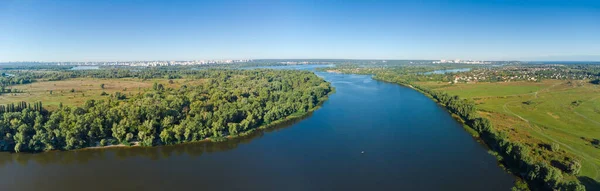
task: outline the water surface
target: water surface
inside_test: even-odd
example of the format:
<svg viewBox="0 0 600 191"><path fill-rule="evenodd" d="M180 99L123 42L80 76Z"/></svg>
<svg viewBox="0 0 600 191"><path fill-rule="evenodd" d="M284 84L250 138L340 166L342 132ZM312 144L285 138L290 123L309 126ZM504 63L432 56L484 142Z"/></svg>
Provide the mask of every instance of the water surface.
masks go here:
<svg viewBox="0 0 600 191"><path fill-rule="evenodd" d="M291 65L285 65L265 66L256 66L244 67L240 69L276 69L295 70L309 70L314 71L314 69L322 67L335 67L335 65L333 64L323 64L319 65L313 64L295 64Z"/></svg>
<svg viewBox="0 0 600 191"><path fill-rule="evenodd" d="M322 107L304 119L282 127L256 133L251 136L220 143L198 143L148 148L120 148L27 154L0 153L0 190L58 190L62 191L97 190L321 190L437 190L510 190L514 179L498 167L494 158L486 152L485 148L472 139L446 111L428 98L411 89L393 84L376 81L365 75L350 75L318 72L318 75L331 82L337 90Z"/></svg>
<svg viewBox="0 0 600 191"><path fill-rule="evenodd" d="M441 70L437 70L429 72L428 72L422 73L426 75L431 74L441 74L454 73L470 71L472 69L470 68L460 68L458 69L451 69Z"/></svg>
<svg viewBox="0 0 600 191"><path fill-rule="evenodd" d="M71 70L94 70L99 69L99 66L76 66L70 69Z"/></svg>

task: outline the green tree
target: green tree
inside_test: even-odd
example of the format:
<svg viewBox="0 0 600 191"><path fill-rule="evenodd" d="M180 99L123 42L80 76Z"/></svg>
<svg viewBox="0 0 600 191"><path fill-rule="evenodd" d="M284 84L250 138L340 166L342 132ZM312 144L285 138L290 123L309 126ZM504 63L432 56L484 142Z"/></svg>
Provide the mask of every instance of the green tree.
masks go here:
<svg viewBox="0 0 600 191"><path fill-rule="evenodd" d="M567 168L567 172L573 175L578 175L580 171L581 167L581 163L577 160L572 160L568 163Z"/></svg>

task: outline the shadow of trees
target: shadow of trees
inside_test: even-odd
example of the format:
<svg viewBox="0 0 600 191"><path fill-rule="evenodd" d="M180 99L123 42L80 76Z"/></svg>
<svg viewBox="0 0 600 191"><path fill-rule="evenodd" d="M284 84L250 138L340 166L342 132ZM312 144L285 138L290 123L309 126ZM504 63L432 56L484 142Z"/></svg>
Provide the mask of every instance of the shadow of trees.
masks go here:
<svg viewBox="0 0 600 191"><path fill-rule="evenodd" d="M586 187L586 190L600 190L600 183L597 181L589 177L585 177L581 176L583 177L578 177L579 181Z"/></svg>
<svg viewBox="0 0 600 191"><path fill-rule="evenodd" d="M152 160L157 160L174 156L180 156L184 155L192 157L199 157L206 153L222 152L232 150L243 144L247 144L262 137L267 133L278 131L291 126L313 115L311 111L305 116L289 120L265 129L257 129L248 135L231 138L222 142L214 142L208 141L184 143L173 145L167 145L151 147L118 147L98 149L86 149L66 151L54 151L35 153L18 153L0 152L0 167L10 164L28 165L29 163L34 162L41 166L52 164L83 164L93 160L105 160L111 158L115 158L121 160L134 157L139 157L148 158Z"/></svg>

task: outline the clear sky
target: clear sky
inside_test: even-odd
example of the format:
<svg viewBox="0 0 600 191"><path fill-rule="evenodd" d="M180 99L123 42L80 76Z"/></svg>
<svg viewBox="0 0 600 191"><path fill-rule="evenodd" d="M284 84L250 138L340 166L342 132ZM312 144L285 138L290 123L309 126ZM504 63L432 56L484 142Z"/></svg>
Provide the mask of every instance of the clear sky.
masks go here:
<svg viewBox="0 0 600 191"><path fill-rule="evenodd" d="M475 59L498 60L506 59L535 60L600 60L600 1L519 1L505 0L465 1L461 0L445 1L386 1L382 0L294 1L190 1L180 0L162 1L140 0L0 0L0 61L105 61L128 60L192 60L201 59L324 58L349 59Z"/></svg>

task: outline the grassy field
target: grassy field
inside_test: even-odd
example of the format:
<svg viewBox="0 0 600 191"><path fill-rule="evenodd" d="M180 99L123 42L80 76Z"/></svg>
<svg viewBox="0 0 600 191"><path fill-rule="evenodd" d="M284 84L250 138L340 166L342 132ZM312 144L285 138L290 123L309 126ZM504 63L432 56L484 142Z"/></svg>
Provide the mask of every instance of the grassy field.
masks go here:
<svg viewBox="0 0 600 191"><path fill-rule="evenodd" d="M493 83L485 83L469 84L465 83L451 84L440 82L422 82L418 84L429 86L428 87L446 91L447 92L454 95L457 95L463 98L476 98L504 96L518 95L536 92L545 87L548 86L547 82L538 83L522 82Z"/></svg>
<svg viewBox="0 0 600 191"><path fill-rule="evenodd" d="M171 87L176 88L184 84L197 84L203 81L201 80L174 79L171 84L168 79L153 79L149 80L131 79L108 79L86 78L77 78L60 81L43 81L30 84L20 85L9 87L25 91L22 93L18 93L4 94L0 95L0 104L14 103L21 101L31 102L42 101L45 107L50 110L57 108L60 102L64 105L80 105L89 99L105 99L109 96L101 96L102 91L108 94L113 94L119 92L133 95L151 88L155 82L161 83L167 87ZM104 83L104 89L100 87ZM74 92L70 92L73 88Z"/></svg>
<svg viewBox="0 0 600 191"><path fill-rule="evenodd" d="M452 84L437 82L422 82L418 84L456 95L474 100L481 115L491 120L496 128L509 134L511 139L538 147L535 154L539 157L544 157L545 161L560 160L569 157L577 157L582 163L582 169L580 175L600 181L600 148L590 142L594 139L600 139L600 86L591 84L584 81L546 80L542 82L517 82ZM560 145L560 152L552 152L542 148L541 144L551 144L556 143Z"/></svg>

